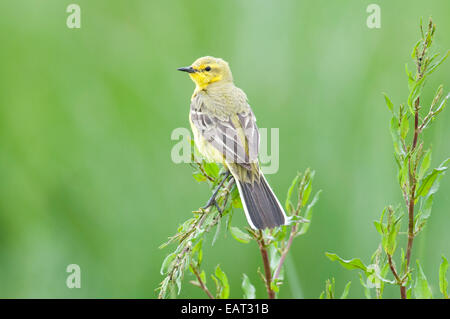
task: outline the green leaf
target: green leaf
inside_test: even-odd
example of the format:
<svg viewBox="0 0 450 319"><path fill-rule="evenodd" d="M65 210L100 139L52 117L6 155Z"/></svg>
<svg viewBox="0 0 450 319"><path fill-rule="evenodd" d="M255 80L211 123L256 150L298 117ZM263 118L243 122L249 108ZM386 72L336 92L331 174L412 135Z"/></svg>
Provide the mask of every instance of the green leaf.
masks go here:
<svg viewBox="0 0 450 319"><path fill-rule="evenodd" d="M414 294L417 299L431 299L432 297L432 293L427 281L426 277L419 263L419 261L417 261L417 267L418 267L417 271L417 275L416 282L414 288Z"/></svg>
<svg viewBox="0 0 450 319"><path fill-rule="evenodd" d="M378 223L379 224L381 225L382 233L384 233L383 222L385 214L387 210L387 208L385 207L382 212L381 217L380 215L380 219Z"/></svg>
<svg viewBox="0 0 450 319"><path fill-rule="evenodd" d="M230 289L228 279L226 275L221 269L219 265L218 264L215 270L215 274L220 283L220 287L219 294L220 299L226 299L229 297L229 293Z"/></svg>
<svg viewBox="0 0 450 319"><path fill-rule="evenodd" d="M449 98L450 98L450 93L448 93L441 102L441 103L438 108L436 108L435 112L434 110L434 114L435 116L441 112L442 112L442 111L445 107Z"/></svg>
<svg viewBox="0 0 450 319"><path fill-rule="evenodd" d="M385 102L388 108L391 112L394 112L394 106L393 104L389 98L386 93L383 93L385 100Z"/></svg>
<svg viewBox="0 0 450 319"><path fill-rule="evenodd" d="M220 168L218 164L214 162L204 162L203 165L204 169L206 174L213 178L217 179L219 176Z"/></svg>
<svg viewBox="0 0 450 319"><path fill-rule="evenodd" d="M204 270L199 274L200 280L205 284L207 283L206 278L206 274ZM194 280L190 281L190 283L196 286L201 288L202 286L197 278L196 280ZM191 265L190 264L189 269L191 272L191 273L195 274L195 272Z"/></svg>
<svg viewBox="0 0 450 319"><path fill-rule="evenodd" d="M271 282L270 286L273 291L277 293L279 292L279 286L281 285L282 281L281 279L277 278L275 279Z"/></svg>
<svg viewBox="0 0 450 319"><path fill-rule="evenodd" d="M285 226L280 226L282 227L275 228L273 231L273 237L275 241L280 242L286 237L287 233L287 227ZM296 216L291 216L294 217Z"/></svg>
<svg viewBox="0 0 450 319"><path fill-rule="evenodd" d="M247 299L255 299L255 293L256 289L255 288L251 283L247 275L244 273L243 275L242 288L244 292L244 298Z"/></svg>
<svg viewBox="0 0 450 319"><path fill-rule="evenodd" d="M438 101L439 97L437 95L435 98L432 103L431 109L432 108L433 108L432 115L427 121L422 124L423 127L422 130L428 127L432 121L436 118L436 116L444 110L448 100L450 97L450 93L448 93L442 100L438 107L436 108L435 109L435 105Z"/></svg>
<svg viewBox="0 0 450 319"><path fill-rule="evenodd" d="M222 287L221 283L215 276L211 274L211 278L212 278L215 284L216 288L216 298L220 298L220 293L222 289Z"/></svg>
<svg viewBox="0 0 450 319"><path fill-rule="evenodd" d="M407 289L406 298L408 299L412 299L412 288L408 288L410 289Z"/></svg>
<svg viewBox="0 0 450 319"><path fill-rule="evenodd" d="M335 297L335 280L333 277L331 280L329 279L326 280L325 289L325 291L321 294L321 298L323 293L323 297L327 299L334 299ZM322 297L321 299L323 299Z"/></svg>
<svg viewBox="0 0 450 319"><path fill-rule="evenodd" d="M202 247L203 239L202 237L194 247L193 246L192 252L192 256L195 257L196 255L197 259L197 266L200 267L202 260L203 254Z"/></svg>
<svg viewBox="0 0 450 319"><path fill-rule="evenodd" d="M420 96L421 93L423 89L426 77L425 76L420 79L421 80L416 81L414 85L412 90L410 92L407 103L409 107L412 114L414 114L414 107L413 102L414 104L418 96Z"/></svg>
<svg viewBox="0 0 450 319"><path fill-rule="evenodd" d="M412 59L415 59L416 55L417 52L416 52L419 45L422 41L423 40L418 40L415 45L411 54Z"/></svg>
<svg viewBox="0 0 450 319"><path fill-rule="evenodd" d="M352 281L348 282L344 289L344 290L340 298L341 299L346 299L349 293L350 288L351 284L351 282Z"/></svg>
<svg viewBox="0 0 450 319"><path fill-rule="evenodd" d="M408 66L409 65L405 64L405 70L408 77L408 87L410 91L411 91L413 87L415 82L414 78L408 68Z"/></svg>
<svg viewBox="0 0 450 319"><path fill-rule="evenodd" d="M399 219L397 219L397 221L392 224L393 225L388 226L388 233L387 235L383 237L383 246L387 254L393 256L397 246L397 235L400 229L400 223L398 223Z"/></svg>
<svg viewBox="0 0 450 319"><path fill-rule="evenodd" d="M428 75L435 71L437 67L438 67L446 60L450 53L450 50L448 50L444 56L436 63L429 68L426 73Z"/></svg>
<svg viewBox="0 0 450 319"><path fill-rule="evenodd" d="M181 284L183 274L181 273L183 272L178 272L178 274L175 280L175 283L178 289L177 290L177 294L179 295L181 291L182 283Z"/></svg>
<svg viewBox="0 0 450 319"><path fill-rule="evenodd" d="M408 164L411 154L412 153L408 153L404 159L400 164L400 166L398 172L398 181L400 186L403 187L405 184L408 178L408 169L409 165Z"/></svg>
<svg viewBox="0 0 450 319"><path fill-rule="evenodd" d="M233 237L234 238L238 241L242 243L247 243L251 240L251 236L246 233L237 227L232 227L234 226L230 227L230 232Z"/></svg>
<svg viewBox="0 0 450 319"><path fill-rule="evenodd" d="M206 278L206 274L204 270L199 274L201 275L199 275L203 283L205 284L207 283Z"/></svg>
<svg viewBox="0 0 450 319"><path fill-rule="evenodd" d="M386 262L382 269L381 268L380 277L385 278L387 274L390 268L389 269L389 264ZM379 294L377 294L377 298L382 299L382 297L384 290L385 285L384 281L382 281L379 290ZM395 284L395 281L394 282Z"/></svg>
<svg viewBox="0 0 450 319"><path fill-rule="evenodd" d="M365 281L361 273L359 273L360 281L361 284L364 288L364 292L366 299L371 299L371 296L370 289L365 282Z"/></svg>
<svg viewBox="0 0 450 319"><path fill-rule="evenodd" d="M443 162L441 164L438 168L432 169L434 170L424 177L417 191L417 196L420 196L425 197L431 194L434 194L438 189L439 185L439 181L443 174L444 174L448 167L444 166L450 161L450 157Z"/></svg>
<svg viewBox="0 0 450 319"><path fill-rule="evenodd" d="M213 245L215 244L217 239L218 239L220 233L222 222L222 218L219 218L217 221L216 230L213 238L211 244L211 246L215 246ZM222 217L223 215L225 213L222 213Z"/></svg>
<svg viewBox="0 0 450 319"><path fill-rule="evenodd" d="M299 172L293 180L290 187L289 187L286 200L285 205L286 210L291 214L294 209L294 208L290 200L292 196L293 191L301 175Z"/></svg>
<svg viewBox="0 0 450 319"><path fill-rule="evenodd" d="M378 221L374 221L374 224L377 231L380 235L383 235L383 229L382 224Z"/></svg>
<svg viewBox="0 0 450 319"><path fill-rule="evenodd" d="M339 261L339 262L343 267L351 270L352 269L359 269L364 271L365 272L367 271L367 267L362 262L359 258L355 258L350 260L345 260L333 253L328 253L328 252L324 254L332 261Z"/></svg>
<svg viewBox="0 0 450 319"><path fill-rule="evenodd" d="M313 209L312 209L319 199L321 191L320 189L314 196L313 199L308 205L305 211L305 219L306 219L310 222L305 223L303 223L301 228L297 234L297 236L305 234L308 230L310 226L312 217Z"/></svg>
<svg viewBox="0 0 450 319"><path fill-rule="evenodd" d="M397 236L400 229L400 225L399 221L401 220L401 216L396 218L395 214L395 210L390 206L387 207L388 214L387 221L387 225L382 223L382 218L380 222L382 229L382 246L384 250L387 254L392 256L396 250L397 244ZM385 208L382 215L384 217L386 210Z"/></svg>
<svg viewBox="0 0 450 319"><path fill-rule="evenodd" d="M281 256L281 254L277 248L276 249L275 245L270 245L269 250L269 258L270 268L272 272L273 273L276 269L278 267Z"/></svg>
<svg viewBox="0 0 450 319"><path fill-rule="evenodd" d="M376 275L377 271L378 272L376 264L372 264L368 266L367 267L367 274L366 272L367 279L366 283L369 288L380 288L381 284L381 282L377 276Z"/></svg>
<svg viewBox="0 0 450 319"><path fill-rule="evenodd" d="M206 181L206 177L201 173L200 172L196 173L193 173L193 175L194 179L198 181L199 182L201 182Z"/></svg>
<svg viewBox="0 0 450 319"><path fill-rule="evenodd" d="M243 207L242 204L240 197L240 195L236 186L233 186L231 193L232 205L235 208L241 208Z"/></svg>
<svg viewBox="0 0 450 319"><path fill-rule="evenodd" d="M170 253L172 254L167 255L163 262L160 270L160 274L163 275L165 274L170 264L174 259L176 256L176 254L174 253Z"/></svg>
<svg viewBox="0 0 450 319"><path fill-rule="evenodd" d="M447 260L443 255L442 258L442 262L439 269L439 287L440 291L444 296L447 300L448 296L447 290L448 286L448 282L446 278L446 276L447 270L449 265Z"/></svg>
<svg viewBox="0 0 450 319"><path fill-rule="evenodd" d="M431 149L428 149L425 154L424 156L420 167L418 176L419 180L422 180L423 177L428 169L429 169L431 161L431 156L432 154Z"/></svg>
<svg viewBox="0 0 450 319"><path fill-rule="evenodd" d="M380 270L380 268L378 264L375 263L368 266L367 267L366 276L367 278L366 283L366 287L372 289L372 288L376 288L381 290L384 283L395 284L395 280L389 280L383 277L382 270Z"/></svg>
<svg viewBox="0 0 450 319"><path fill-rule="evenodd" d="M404 152L402 146L400 136L400 130L398 122L398 119L394 116L393 116L390 123L390 129L391 135L393 142L394 148L397 154L403 156L404 156Z"/></svg>
<svg viewBox="0 0 450 319"><path fill-rule="evenodd" d="M435 105L437 104L441 97L443 93L443 85L441 84L438 88L436 92L430 107L430 110L435 110Z"/></svg>
<svg viewBox="0 0 450 319"><path fill-rule="evenodd" d="M423 20L421 16L419 19L419 24L421 33L421 37L422 39L424 38L423 25Z"/></svg>
<svg viewBox="0 0 450 319"><path fill-rule="evenodd" d="M240 198L236 198L238 199L234 199L232 202L232 206L235 208L243 208L242 203Z"/></svg>
<svg viewBox="0 0 450 319"><path fill-rule="evenodd" d="M402 139L405 139L409 130L409 121L407 116L405 114L402 118L400 128L400 135Z"/></svg>
<svg viewBox="0 0 450 319"><path fill-rule="evenodd" d="M431 194L425 198L421 203L420 212L419 210L420 215L421 216L419 216L422 221L425 220L427 220L431 214L432 206L433 202L434 194Z"/></svg>
<svg viewBox="0 0 450 319"><path fill-rule="evenodd" d="M306 184L303 190L302 199L302 207L305 206L309 199L310 194L312 190L312 183L315 173L315 171L313 171L309 174L305 176L307 176ZM305 174L306 174L310 172L308 170Z"/></svg>

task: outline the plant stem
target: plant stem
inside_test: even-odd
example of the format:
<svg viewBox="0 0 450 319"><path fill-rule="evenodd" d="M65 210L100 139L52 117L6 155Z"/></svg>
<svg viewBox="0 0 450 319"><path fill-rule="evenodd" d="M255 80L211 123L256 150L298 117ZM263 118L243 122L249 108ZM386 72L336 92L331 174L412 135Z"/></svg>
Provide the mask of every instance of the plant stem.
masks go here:
<svg viewBox="0 0 450 319"><path fill-rule="evenodd" d="M195 159L193 159L195 162L198 168L201 172L203 176L207 178L209 181L214 182L215 180L214 178L208 175L204 169L203 165Z"/></svg>
<svg viewBox="0 0 450 319"><path fill-rule="evenodd" d="M415 235L414 230L414 219L415 197L416 186L417 182L416 177L416 171L417 167L416 163L412 163L412 155L416 148L421 129L419 125L420 96L418 96L414 102L414 135L410 151L410 156L408 161L409 175L409 185L410 187L409 198L405 201L408 208L408 237L406 255L406 264L405 275L408 274L414 238ZM432 23L430 19L429 30L428 28L427 37L423 38L423 45L421 54L417 58L417 76L416 80L417 82L421 80L423 76L422 62L425 57L427 46L426 40L432 29ZM406 288L402 283L400 286L401 298L406 300Z"/></svg>
<svg viewBox="0 0 450 319"><path fill-rule="evenodd" d="M289 251L296 233L297 231L298 224L295 224L292 228L288 242L286 246L283 251L282 256L281 254L280 260L275 273L273 277L273 279L278 279L280 273L284 263L287 255Z"/></svg>
<svg viewBox="0 0 450 319"><path fill-rule="evenodd" d="M292 244L293 240L297 234L298 226L297 222L292 228L290 234L287 244L283 251L278 265L274 275L273 278L276 279L278 278L288 253ZM305 177L309 175L309 171L305 171L305 175L301 182L299 186L299 195L297 203L297 206L293 214L295 216L299 216L303 203L303 190L305 186Z"/></svg>
<svg viewBox="0 0 450 319"><path fill-rule="evenodd" d="M269 299L275 299L275 293L272 289L271 286L272 278L271 273L270 264L266 247L262 231L260 229L259 231L259 238L257 238L257 242L262 256L264 268L265 276L265 283L268 296Z"/></svg>
<svg viewBox="0 0 450 319"><path fill-rule="evenodd" d="M396 281L400 283L401 281L399 277L394 264L392 258L392 256L388 254L389 255L387 255L390 268L396 280Z"/></svg>
<svg viewBox="0 0 450 319"><path fill-rule="evenodd" d="M400 287L401 299L407 299L406 292L406 287L402 285Z"/></svg>
<svg viewBox="0 0 450 319"><path fill-rule="evenodd" d="M162 299L166 297L167 291L170 287L175 284L175 278L183 276L188 260L191 256L191 241L200 238L204 233L209 231L212 227L216 226L219 221L223 216L223 212L231 195L231 189L235 182L234 179L230 179L227 185L225 186L226 181L222 180L221 186L218 190L217 194L217 201L221 201L222 209L217 203L205 209L199 208L199 210L193 212L195 216L190 219L190 226L186 229L177 232L174 236L170 237L168 241L161 246L161 248L166 246L171 243L176 242L179 244L175 251L176 257L169 267L165 275L166 276L160 285L158 299ZM214 183L217 180L207 175L201 163L194 159L193 159L204 176ZM214 213L214 208L216 208L219 213L211 221L206 218L209 214ZM207 293L209 297L214 296ZM202 283L200 279L198 283ZM201 287L205 292L207 291Z"/></svg>
<svg viewBox="0 0 450 319"><path fill-rule="evenodd" d="M387 254L389 266L393 274L396 281L400 286L401 297L402 299L406 299L406 287L403 286L402 281L399 276L396 270L394 263L390 254Z"/></svg>
<svg viewBox="0 0 450 319"><path fill-rule="evenodd" d="M193 270L194 274L196 277L200 285L200 288L207 294L210 299L215 299L213 295L210 292L201 278L198 272L197 268L192 265L191 266Z"/></svg>
<svg viewBox="0 0 450 319"><path fill-rule="evenodd" d="M414 219L415 197L416 183L417 185L416 176L416 165L414 162L411 166L411 156L408 162L409 168L409 172L410 192L409 197L406 203L408 208L408 237L406 255L406 265L405 274L409 273L409 268L413 244L415 234L414 233ZM420 100L419 96L415 101L415 108L414 131L414 135L410 151L412 155L412 153L415 149L417 145L418 138L419 132L419 118ZM401 284L400 286L401 298L406 300L406 287Z"/></svg>

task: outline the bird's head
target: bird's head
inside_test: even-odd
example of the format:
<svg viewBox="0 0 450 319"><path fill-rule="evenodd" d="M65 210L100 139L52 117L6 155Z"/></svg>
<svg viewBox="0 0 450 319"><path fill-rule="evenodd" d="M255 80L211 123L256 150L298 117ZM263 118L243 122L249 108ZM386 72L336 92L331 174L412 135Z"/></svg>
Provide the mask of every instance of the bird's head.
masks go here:
<svg viewBox="0 0 450 319"><path fill-rule="evenodd" d="M206 56L207 57L202 57L196 60L191 66L180 68L177 70L187 72L196 85L201 89L205 88L212 83L219 82L232 82L232 76L231 71L227 62L222 59Z"/></svg>

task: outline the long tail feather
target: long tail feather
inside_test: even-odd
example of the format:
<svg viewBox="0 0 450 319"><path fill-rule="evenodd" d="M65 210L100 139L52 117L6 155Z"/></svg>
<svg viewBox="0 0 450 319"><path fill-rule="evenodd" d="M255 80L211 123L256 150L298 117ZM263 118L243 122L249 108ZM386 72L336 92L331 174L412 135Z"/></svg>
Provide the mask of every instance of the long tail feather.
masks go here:
<svg viewBox="0 0 450 319"><path fill-rule="evenodd" d="M267 181L261 172L261 177L259 180L252 183L243 182L236 179L236 183L238 188L245 213L248 222L253 229L273 228L285 224L287 219L284 211L280 203L267 182Z"/></svg>

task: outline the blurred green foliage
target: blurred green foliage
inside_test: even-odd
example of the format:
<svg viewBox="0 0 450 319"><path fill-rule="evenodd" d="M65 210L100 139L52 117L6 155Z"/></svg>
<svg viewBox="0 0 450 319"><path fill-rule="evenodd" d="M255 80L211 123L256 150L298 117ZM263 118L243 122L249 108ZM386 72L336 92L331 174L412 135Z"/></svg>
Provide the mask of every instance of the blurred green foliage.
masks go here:
<svg viewBox="0 0 450 319"><path fill-rule="evenodd" d="M379 236L372 223L387 204L400 201L386 110L381 92L387 92L395 104L403 103L408 91L405 81L404 68L418 35L418 18L432 15L437 27L435 42L441 52L449 48L449 1L381 1L381 29L368 29L366 23L368 1L237 1L136 1L78 0L82 17L81 30L66 28L66 8L72 1L50 0L45 1L3 0L0 7L0 297L156 297L155 288L161 280L160 265L167 252L157 249L195 209L209 197L208 187L194 181L188 164L174 164L170 159L172 129L188 126L188 110L193 84L175 69L205 55L221 57L230 63L236 84L246 92L261 127L280 127L280 170L268 178L275 192L282 200L295 172L312 166L317 171L315 185L323 190L309 233L294 244L286 263L286 286L280 293L280 298L319 297L326 279L335 277L336 291L343 291L348 281L358 282L357 274L345 271L327 260L324 251L338 251L343 256L359 256L367 261L377 244ZM433 206L433 215L414 247L413 260L418 258L433 292L439 292L439 278L436 274L442 255L450 256L449 179L443 178ZM240 244L230 236L223 236L211 247L204 246L204 268L211 274L218 262L230 281L230 297L241 298L242 273L247 273L257 292L264 290L253 271L261 263L257 246ZM450 113L445 111L423 138L433 149L433 161L447 157L450 149ZM81 265L82 289L68 289L65 285L67 264ZM448 86L449 64L445 63L431 78L427 87ZM181 297L203 297L203 290L185 285ZM364 297L364 288L353 285L348 298ZM233 223L237 226L247 225L243 214L234 214ZM383 297L397 297L398 291L387 286ZM430 89L423 93L428 102L435 92Z"/></svg>

